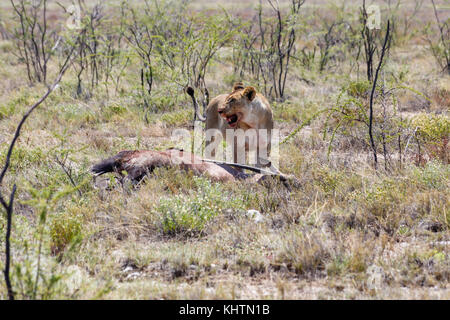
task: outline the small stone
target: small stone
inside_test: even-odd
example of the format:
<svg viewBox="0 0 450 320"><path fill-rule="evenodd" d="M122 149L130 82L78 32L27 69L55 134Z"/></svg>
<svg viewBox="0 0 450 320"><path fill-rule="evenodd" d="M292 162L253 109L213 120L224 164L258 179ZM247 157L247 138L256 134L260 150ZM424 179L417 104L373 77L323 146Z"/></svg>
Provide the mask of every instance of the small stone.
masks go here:
<svg viewBox="0 0 450 320"><path fill-rule="evenodd" d="M128 280L132 280L136 279L141 276L141 273L139 272L132 272L134 273L129 273L131 274L127 275L125 279Z"/></svg>
<svg viewBox="0 0 450 320"><path fill-rule="evenodd" d="M128 266L122 271L126 273L127 272L133 271L133 267L129 266Z"/></svg>
<svg viewBox="0 0 450 320"><path fill-rule="evenodd" d="M252 209L251 209L246 212L246 216L252 219L257 223L260 223L264 221L264 217L259 211Z"/></svg>

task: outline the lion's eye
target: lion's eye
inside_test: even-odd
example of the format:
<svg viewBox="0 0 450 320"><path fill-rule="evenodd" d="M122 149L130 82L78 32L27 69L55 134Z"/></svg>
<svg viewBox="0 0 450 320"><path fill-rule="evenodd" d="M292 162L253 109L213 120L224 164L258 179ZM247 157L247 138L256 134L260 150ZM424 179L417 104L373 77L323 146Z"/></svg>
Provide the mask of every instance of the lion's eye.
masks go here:
<svg viewBox="0 0 450 320"><path fill-rule="evenodd" d="M229 100L229 103L234 103L236 100L233 98Z"/></svg>

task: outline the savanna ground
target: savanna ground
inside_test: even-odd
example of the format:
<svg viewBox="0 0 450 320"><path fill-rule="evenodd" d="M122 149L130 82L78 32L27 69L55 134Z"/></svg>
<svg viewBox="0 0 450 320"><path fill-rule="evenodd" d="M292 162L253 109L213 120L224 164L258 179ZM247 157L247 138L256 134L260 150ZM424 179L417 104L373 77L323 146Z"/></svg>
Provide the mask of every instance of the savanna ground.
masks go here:
<svg viewBox="0 0 450 320"><path fill-rule="evenodd" d="M369 99L373 81L367 74L360 10L363 1L306 1L290 20L290 2L280 1L282 20L282 51L286 54L291 30L295 30L285 88L276 86L279 73L277 46L277 17L269 2L262 1L261 28L258 21L258 1L198 1L167 1L132 2L107 1L95 12L92 2L81 6L81 29L69 29L63 7L48 0L48 42L43 46L49 57L46 82L41 71L27 71L26 60L17 47L31 39L20 34L20 21L9 0L0 2L0 161L2 166L16 126L28 108L45 92L45 82L52 83L73 39L80 35L71 65L59 86L25 123L0 190L6 197L17 184L11 236L11 280L16 299L450 299L449 133L450 79L448 68L449 43L448 24L450 9L449 1L434 1L444 36L440 35L432 1L379 1L381 28L369 31L375 47L374 72L380 58L388 18L391 22L391 40L375 89L373 131L378 158L376 170L368 132ZM124 149L165 149L173 146L170 136L175 128L192 129L193 109L184 87L193 84L198 98L206 86L211 97L230 90L236 80L255 87L269 98L282 142L279 151L281 172L297 175L302 187L289 191L276 183L267 186L244 183L212 183L208 179L173 170L159 170L136 189L121 185L112 175L95 183L89 171L91 165ZM4 266L6 214L2 207L0 219L1 270ZM2 276L0 298L7 299L7 290ZM42 1L33 1L37 8L38 17L42 17ZM51 31L61 36L60 44L50 35ZM261 216L246 214L251 209L258 210ZM259 31L265 31L264 45Z"/></svg>

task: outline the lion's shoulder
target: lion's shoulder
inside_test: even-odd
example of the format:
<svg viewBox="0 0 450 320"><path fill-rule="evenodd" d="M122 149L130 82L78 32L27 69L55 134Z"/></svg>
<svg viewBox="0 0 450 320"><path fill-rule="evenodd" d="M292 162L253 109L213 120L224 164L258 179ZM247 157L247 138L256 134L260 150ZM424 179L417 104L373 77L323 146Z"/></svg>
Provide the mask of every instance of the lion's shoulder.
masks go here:
<svg viewBox="0 0 450 320"><path fill-rule="evenodd" d="M268 110L266 111L272 112L272 110L270 106L270 104L268 100L264 95L260 93L256 93L256 97L255 102L259 102L259 104L264 108Z"/></svg>

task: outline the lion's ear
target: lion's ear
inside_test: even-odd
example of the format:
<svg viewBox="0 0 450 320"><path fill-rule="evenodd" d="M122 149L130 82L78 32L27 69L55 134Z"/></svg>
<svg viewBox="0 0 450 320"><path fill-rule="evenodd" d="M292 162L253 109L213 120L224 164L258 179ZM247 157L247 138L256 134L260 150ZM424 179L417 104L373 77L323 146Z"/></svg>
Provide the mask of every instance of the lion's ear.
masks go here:
<svg viewBox="0 0 450 320"><path fill-rule="evenodd" d="M233 87L233 91L236 91L240 89L244 89L244 86L242 82L238 82L236 83L235 83Z"/></svg>
<svg viewBox="0 0 450 320"><path fill-rule="evenodd" d="M250 87L246 87L243 93L244 97L245 96L251 101L255 98L256 94L256 89L254 87L248 86Z"/></svg>

